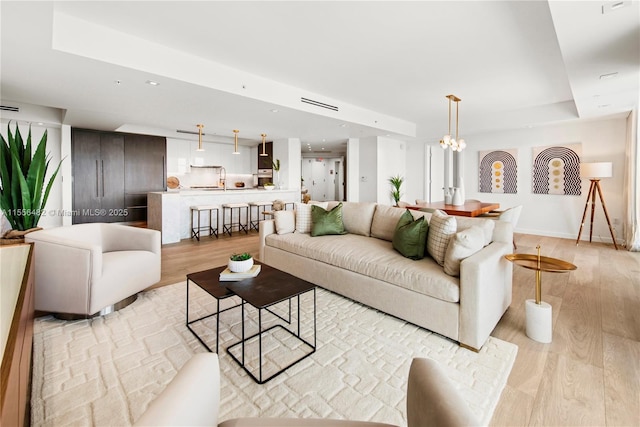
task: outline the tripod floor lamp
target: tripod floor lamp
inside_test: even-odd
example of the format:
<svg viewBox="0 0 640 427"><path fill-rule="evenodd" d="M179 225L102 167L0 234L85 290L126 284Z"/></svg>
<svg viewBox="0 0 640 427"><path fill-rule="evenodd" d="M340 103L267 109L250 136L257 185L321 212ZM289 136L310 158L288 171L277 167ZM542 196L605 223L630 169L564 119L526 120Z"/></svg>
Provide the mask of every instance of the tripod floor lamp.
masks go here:
<svg viewBox="0 0 640 427"><path fill-rule="evenodd" d="M584 225L588 207L591 202L590 234L589 239L590 243L592 240L594 215L595 213L596 193L599 196L604 212L615 249L618 250L617 245L600 185L600 179L605 178L612 177L612 162L599 162L595 163L581 163L580 168L581 177L590 179L591 182L581 222L579 233L575 244L578 245Z"/></svg>

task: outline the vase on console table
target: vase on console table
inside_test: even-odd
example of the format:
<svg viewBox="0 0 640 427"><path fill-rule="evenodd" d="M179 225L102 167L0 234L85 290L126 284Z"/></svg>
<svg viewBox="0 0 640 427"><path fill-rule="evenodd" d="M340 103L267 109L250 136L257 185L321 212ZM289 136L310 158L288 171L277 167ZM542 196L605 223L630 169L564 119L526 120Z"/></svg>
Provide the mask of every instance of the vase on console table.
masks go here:
<svg viewBox="0 0 640 427"><path fill-rule="evenodd" d="M464 204L465 199L466 201L465 192L463 179L461 175L458 176L458 177L458 188L462 202L461 204Z"/></svg>
<svg viewBox="0 0 640 427"><path fill-rule="evenodd" d="M462 198L460 188L456 187L455 186L451 204L457 206L464 205L464 199Z"/></svg>
<svg viewBox="0 0 640 427"><path fill-rule="evenodd" d="M452 195L449 189L447 188L445 188L444 199L444 203L447 204L451 204L452 200Z"/></svg>

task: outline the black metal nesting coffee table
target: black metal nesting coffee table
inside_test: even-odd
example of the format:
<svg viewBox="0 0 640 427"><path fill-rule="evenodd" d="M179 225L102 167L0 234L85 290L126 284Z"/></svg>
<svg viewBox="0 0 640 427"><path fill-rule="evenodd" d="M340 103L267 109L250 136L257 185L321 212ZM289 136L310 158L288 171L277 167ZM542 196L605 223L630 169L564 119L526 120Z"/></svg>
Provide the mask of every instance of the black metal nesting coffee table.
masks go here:
<svg viewBox="0 0 640 427"><path fill-rule="evenodd" d="M262 263L261 271L258 276L235 282L230 281L224 282L219 282L219 275L227 266L187 275L188 281L192 281L218 300L216 312L207 316L189 322L188 307L189 290L187 285L187 327L209 351L212 351L190 326L191 323L216 315L216 352L218 352L219 332L219 314L230 309L240 306L242 315L242 337L240 341L230 345L227 349L228 354L259 384L263 384L280 374L290 367L301 361L315 352L317 339L316 318L316 285ZM264 335L274 332L279 328L294 337L310 350L266 378L263 377L263 348L262 341ZM301 332L301 311L300 296L313 290L313 339L312 343L303 338ZM297 328L295 332L279 324L275 325L263 330L263 309L290 325L292 321L291 301L295 296L297 300ZM245 358L245 347L248 342L256 338L258 342L258 370L257 375L252 372L247 365ZM246 302L258 310L258 332L247 337L246 330L245 307ZM242 299L241 303L220 311L220 300L236 295ZM270 309L275 305L284 301L289 301L289 311L288 318L281 316ZM238 346L242 347L240 357L233 354L232 350Z"/></svg>

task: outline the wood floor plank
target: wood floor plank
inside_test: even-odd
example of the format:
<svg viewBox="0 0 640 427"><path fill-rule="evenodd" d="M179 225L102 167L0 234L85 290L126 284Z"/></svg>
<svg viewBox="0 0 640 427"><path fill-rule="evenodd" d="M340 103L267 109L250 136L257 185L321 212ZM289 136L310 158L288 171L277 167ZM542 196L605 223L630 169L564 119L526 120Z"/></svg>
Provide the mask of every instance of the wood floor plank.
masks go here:
<svg viewBox="0 0 640 427"><path fill-rule="evenodd" d="M507 385L502 393L500 401L494 412L490 425L495 426L523 426L528 425L531 412L533 405L534 397L520 391L508 385Z"/></svg>
<svg viewBox="0 0 640 427"><path fill-rule="evenodd" d="M604 333L604 381L607 425L626 426L640 426L640 342Z"/></svg>
<svg viewBox="0 0 640 427"><path fill-rule="evenodd" d="M578 361L602 368L602 332L601 327L602 321L601 311L600 290L593 287L585 287L571 286L565 293L557 322L555 327L551 351L560 354L566 355Z"/></svg>
<svg viewBox="0 0 640 427"><path fill-rule="evenodd" d="M548 357L544 375L533 406L529 425L536 426L600 426L605 425L605 415L603 373L603 369L577 361L563 355L550 353Z"/></svg>
<svg viewBox="0 0 640 427"><path fill-rule="evenodd" d="M600 290L601 294L602 314L602 328L603 332L637 341L640 341L640 300L632 297L621 296L608 289L604 288Z"/></svg>

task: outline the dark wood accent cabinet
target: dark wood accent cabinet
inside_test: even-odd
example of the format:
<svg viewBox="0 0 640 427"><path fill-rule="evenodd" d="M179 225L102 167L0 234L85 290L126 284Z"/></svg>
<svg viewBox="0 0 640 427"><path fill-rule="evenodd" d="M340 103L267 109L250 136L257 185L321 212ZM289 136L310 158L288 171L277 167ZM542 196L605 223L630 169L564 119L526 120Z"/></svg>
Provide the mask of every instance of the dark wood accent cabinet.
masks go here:
<svg viewBox="0 0 640 427"><path fill-rule="evenodd" d="M145 135L125 134L125 208L128 214L127 221L147 221L147 193L153 191L164 191L166 187L166 138Z"/></svg>
<svg viewBox="0 0 640 427"><path fill-rule="evenodd" d="M72 223L105 222L114 222L121 221L115 213L124 208L124 136L119 134L73 129L72 134L73 205L74 214Z"/></svg>
<svg viewBox="0 0 640 427"><path fill-rule="evenodd" d="M166 139L162 137L80 129L73 128L72 133L73 223L146 221L147 195L148 191L164 191L166 183Z"/></svg>
<svg viewBox="0 0 640 427"><path fill-rule="evenodd" d="M265 153L267 153L267 156L261 156L262 150L262 142L258 146L258 158L257 162L258 166L258 169L272 169L273 153L273 142L265 142Z"/></svg>

